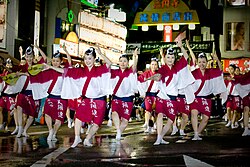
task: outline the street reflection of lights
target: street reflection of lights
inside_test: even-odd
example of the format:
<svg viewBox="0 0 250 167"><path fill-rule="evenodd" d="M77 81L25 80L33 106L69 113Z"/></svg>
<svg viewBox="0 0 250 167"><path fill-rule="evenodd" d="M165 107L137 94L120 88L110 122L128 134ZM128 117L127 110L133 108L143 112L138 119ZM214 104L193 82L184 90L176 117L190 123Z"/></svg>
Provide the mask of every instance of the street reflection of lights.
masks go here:
<svg viewBox="0 0 250 167"><path fill-rule="evenodd" d="M142 27L142 31L148 31L149 29L148 25L143 25Z"/></svg>

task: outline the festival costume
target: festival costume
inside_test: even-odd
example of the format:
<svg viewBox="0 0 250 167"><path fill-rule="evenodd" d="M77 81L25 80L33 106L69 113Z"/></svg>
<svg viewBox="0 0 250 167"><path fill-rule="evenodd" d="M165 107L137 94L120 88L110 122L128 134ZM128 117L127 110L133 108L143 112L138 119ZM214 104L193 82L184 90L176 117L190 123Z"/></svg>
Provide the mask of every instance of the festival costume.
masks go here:
<svg viewBox="0 0 250 167"><path fill-rule="evenodd" d="M65 99L71 99L82 98L81 102L76 110L75 117L83 122L94 123L100 126L102 123L105 114L106 108L106 97L110 92L109 86L110 74L109 70L106 65L98 66L100 67L93 66L89 72L88 67L78 68L71 68L65 69L65 75L63 84L61 97Z"/></svg>
<svg viewBox="0 0 250 167"><path fill-rule="evenodd" d="M199 111L201 113L207 115L209 118L211 114L211 99L213 96L221 93L222 103L224 103L226 98L227 98L226 93L226 86L225 86L221 70L213 68L209 69L206 69L204 75L202 75L202 72L198 69L194 70L192 73L195 79L195 81L192 85L193 89L195 93L195 98L194 102L190 104L190 110L194 110L195 109Z"/></svg>
<svg viewBox="0 0 250 167"><path fill-rule="evenodd" d="M22 109L24 114L31 116L35 118L38 116L39 108L40 104L39 100L35 100L33 99L32 90L32 86L30 82L30 77L32 76L25 76L23 75L18 79L25 83L22 85L22 90L17 96L17 100L16 106L20 106ZM27 63L24 65L20 66L21 72L26 73L24 72L28 72L28 67L29 67ZM38 63L40 63L44 62L42 58ZM19 85L20 86L21 88L21 85Z"/></svg>
<svg viewBox="0 0 250 167"><path fill-rule="evenodd" d="M235 88L239 95L242 99L242 103L243 107L247 106L250 107L250 72L247 73L243 75L235 76L234 79L236 80L232 81L235 87Z"/></svg>
<svg viewBox="0 0 250 167"><path fill-rule="evenodd" d="M190 114L189 103L188 105L183 91L184 90L179 90L179 92L177 98L176 97L177 103L177 112L180 113L184 113L188 115Z"/></svg>
<svg viewBox="0 0 250 167"><path fill-rule="evenodd" d="M138 91L137 86L137 74L134 72L132 67L128 68L127 68L123 71L123 73L121 69L111 69L111 87L113 91L113 98L111 103L112 109L113 112L117 112L120 118L125 118L123 119L129 120L133 107L133 99L136 92Z"/></svg>
<svg viewBox="0 0 250 167"><path fill-rule="evenodd" d="M154 105L156 100L156 96L159 90L159 82L152 80L150 80L144 81L148 78L154 75L155 74L157 74L157 72L154 72L154 74L151 70L147 70L149 71L146 71L138 77L138 88L140 95L144 97L145 107L146 111L151 112L153 111L153 105Z"/></svg>
<svg viewBox="0 0 250 167"><path fill-rule="evenodd" d="M235 110L239 112L243 111L242 110L242 100L239 94L239 93L235 87L235 85L233 81L231 80L225 80L226 88L227 86L228 98L226 103L226 107L232 109L233 111Z"/></svg>
<svg viewBox="0 0 250 167"><path fill-rule="evenodd" d="M36 75L37 76L32 76L31 80L33 97L35 100L40 99L46 98L45 104L44 107L44 113L48 115L53 119L51 120L59 120L63 123L65 116L67 108L67 100L61 98L61 94L63 81L63 74L51 69L45 71L43 71Z"/></svg>
<svg viewBox="0 0 250 167"><path fill-rule="evenodd" d="M177 102L176 100L178 93L179 88L184 90L185 97L188 99L188 102L192 101L193 97L192 93L187 89L186 89L188 85L192 84L194 81L194 79L187 65L187 60L183 57L181 57L180 60L175 63L171 69L166 65L162 66L158 71L161 75L160 91L157 95L156 102L156 113L162 113L167 116L167 117L173 121L174 121L176 115L177 109Z"/></svg>

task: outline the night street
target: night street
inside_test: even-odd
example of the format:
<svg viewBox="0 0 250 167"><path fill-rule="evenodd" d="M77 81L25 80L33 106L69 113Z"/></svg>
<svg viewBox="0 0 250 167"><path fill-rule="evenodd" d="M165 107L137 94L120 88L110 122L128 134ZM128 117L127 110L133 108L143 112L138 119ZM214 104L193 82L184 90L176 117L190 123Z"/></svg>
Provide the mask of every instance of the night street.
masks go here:
<svg viewBox="0 0 250 167"><path fill-rule="evenodd" d="M192 134L190 124L187 128L186 132L190 132L187 137L171 136L167 135L163 138L171 143L167 145L152 146L156 139L156 133L152 134L145 134L142 127L143 122L139 122L133 121L125 131L124 139L119 142L115 141L115 132L113 127L110 128L103 124L103 127L95 137L94 142L94 147L85 147L80 143L74 150L69 146L73 143L74 137L73 129L69 129L65 123L58 133L58 141L47 143L46 139L48 132L46 126L42 125L32 126L30 130L30 138L17 138L6 133L1 133L0 141L1 145L1 166L78 166L133 166L137 165L142 166L247 166L250 162L250 149L249 136L245 137L240 136L243 130L242 128L234 129L224 127L226 122L215 119L211 119L203 135L203 141L192 141ZM86 135L82 135L83 140Z"/></svg>

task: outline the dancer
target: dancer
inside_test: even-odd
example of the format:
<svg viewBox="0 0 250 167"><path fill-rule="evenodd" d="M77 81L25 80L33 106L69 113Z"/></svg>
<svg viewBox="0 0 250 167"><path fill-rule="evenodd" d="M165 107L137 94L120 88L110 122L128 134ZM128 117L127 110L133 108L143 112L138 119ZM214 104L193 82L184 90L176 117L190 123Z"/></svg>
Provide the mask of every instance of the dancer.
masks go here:
<svg viewBox="0 0 250 167"><path fill-rule="evenodd" d="M187 60L188 56L186 51L182 45L182 41L177 41L177 46L181 48L183 55L179 60L175 62L176 58L175 57L173 48L168 48L166 54L161 55L163 59L165 65L164 65L159 69L158 73L148 79L161 80L160 89L159 93L157 94L156 103L157 122L157 137L156 141L153 145L168 144L170 143L162 139L171 127L176 116L177 109L176 102L176 98L178 94L178 89L184 89L190 84L194 82L194 78L192 77L191 73L188 68L187 64ZM168 120L165 126L163 128L163 117L168 116ZM186 96L189 96L191 94L185 93Z"/></svg>
<svg viewBox="0 0 250 167"><path fill-rule="evenodd" d="M250 96L250 86L249 88L250 82L250 72L249 72L245 74L240 76L236 76L232 79L235 86L235 88L238 92L241 98L242 98L243 110L243 120L244 130L242 134L242 136L248 136L250 135L249 124L249 118Z"/></svg>
<svg viewBox="0 0 250 167"><path fill-rule="evenodd" d="M124 54L120 56L119 61L119 69L111 69L111 84L113 92L112 103L111 101L112 113L112 120L114 124L117 131L116 136L116 140L121 140L121 136L123 132L126 128L128 124L128 122L130 118L133 107L133 99L136 92L138 92L137 87L137 73L136 73L138 57L137 52L138 49L135 49L133 55L133 65L130 67L128 67L129 63L129 60L128 55Z"/></svg>
<svg viewBox="0 0 250 167"><path fill-rule="evenodd" d="M181 114L180 131L179 129L178 131L177 125L178 115L176 118L173 124L173 128L171 135L174 135L179 131L179 133L181 136L185 136L186 135L184 131L185 128L188 122L190 113L189 104L187 104L187 101L185 97L185 90L183 89L179 89L178 91L178 95L176 101L177 99L177 112ZM189 42L190 41L186 40L186 45L189 51L191 58L190 65L189 67L190 71L191 71L195 70L196 60L195 56L189 44Z"/></svg>
<svg viewBox="0 0 250 167"><path fill-rule="evenodd" d="M28 137L27 131L28 129L31 125L33 121L37 116L39 108L39 100L34 100L32 96L32 88L30 82L30 77L28 72L28 68L32 66L34 64L33 59L34 61L34 55L33 51L31 47L28 47L25 52L25 54L26 64L21 66L20 67L21 71L24 74L21 79L25 81L25 83L23 86L22 90L18 95L16 100L17 102L16 106L17 106L18 128L18 133L16 137L19 137L23 136ZM44 63L44 59L42 59L38 62L39 64ZM25 125L23 129L23 126L23 122L25 122Z"/></svg>
<svg viewBox="0 0 250 167"><path fill-rule="evenodd" d="M156 96L158 92L159 82L152 80L146 80L150 77L156 74L157 74L158 66L158 59L156 58L152 58L151 61L150 66L150 70L148 70L141 74L138 78L138 89L141 97L142 96L146 98L144 98L145 108L145 124L144 124L146 129L145 132L148 133L151 131L151 127L149 125L149 121L152 116L152 113L154 109L153 106L155 106L155 104Z"/></svg>
<svg viewBox="0 0 250 167"><path fill-rule="evenodd" d="M62 73L58 72L57 73L58 69L63 69L59 66L62 64L62 55L58 52L59 53L55 53L52 57L52 66L48 65L45 65L46 67L45 71L42 72L37 75L32 77L31 82L32 82L32 86L33 98L36 99L41 99L47 97L45 103L44 107L45 121L47 125L49 130L49 134L47 138L47 141L57 141L56 135L61 125L64 121L65 116L67 107L68 100L62 99L61 96L62 86L63 82L63 78ZM69 62L71 63L71 59L67 51L66 51ZM52 121L55 121L54 126L52 126ZM67 66L64 68L68 68L68 64ZM66 48L63 49L66 50Z"/></svg>
<svg viewBox="0 0 250 167"><path fill-rule="evenodd" d="M106 102L105 97L111 92L107 88L109 87L109 83L110 77L109 68L111 64L110 60L102 53L99 47L97 49L98 53L102 56L106 63L101 66L94 66L96 55L96 49L92 47L85 51L84 56L83 55L85 66L82 68L68 68L64 75L65 75L62 91L61 98L72 99L82 97L82 100L77 109L75 115L75 138L73 144L70 146L73 148L77 146L82 141L80 137L80 133L82 122L93 123L90 130L83 143L83 145L88 147L92 147L93 145L90 141L101 125L105 114L106 108Z"/></svg>
<svg viewBox="0 0 250 167"><path fill-rule="evenodd" d="M197 63L199 67L199 68L193 71L192 73L195 79L194 85L193 83L192 85L193 89L195 93L195 98L194 102L190 104L192 126L194 131L194 136L192 140L202 140L202 139L199 135L203 130L206 126L208 121L211 114L211 98L215 95L223 93L221 97L223 98L221 102L225 102L226 96L226 87L223 81L223 74L221 64L218 58L215 53L211 56L217 61L219 68L220 69L216 68L207 69L207 58L205 54L201 52L198 56ZM198 117L199 111L202 115L202 119L198 127Z"/></svg>
<svg viewBox="0 0 250 167"><path fill-rule="evenodd" d="M229 127L231 126L232 129L234 129L236 128L235 123L237 113L241 111L242 110L241 108L242 100L240 96L239 97L239 92L235 88L234 84L232 81L232 80L235 76L235 71L236 67L234 64L230 64L228 68L228 69L230 76L226 77L225 82L227 88L228 96L227 103L226 101L227 117L228 123L224 126Z"/></svg>

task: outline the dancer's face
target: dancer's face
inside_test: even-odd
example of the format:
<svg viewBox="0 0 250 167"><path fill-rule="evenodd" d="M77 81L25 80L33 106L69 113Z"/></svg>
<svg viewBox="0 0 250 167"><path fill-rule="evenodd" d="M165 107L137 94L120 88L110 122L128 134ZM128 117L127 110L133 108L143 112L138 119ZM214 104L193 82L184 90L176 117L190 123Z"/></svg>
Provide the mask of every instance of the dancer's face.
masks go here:
<svg viewBox="0 0 250 167"><path fill-rule="evenodd" d="M201 70L205 70L207 66L207 59L205 58L198 58L197 62L198 66L200 69Z"/></svg>
<svg viewBox="0 0 250 167"><path fill-rule="evenodd" d="M129 63L127 58L125 57L121 57L119 60L119 65L120 69L124 69L123 70L127 68Z"/></svg>
<svg viewBox="0 0 250 167"><path fill-rule="evenodd" d="M85 54L84 57L84 62L85 64L88 68L92 68L94 65L95 60L93 55L91 54Z"/></svg>
<svg viewBox="0 0 250 167"><path fill-rule="evenodd" d="M61 61L62 60L58 57L53 57L52 62L52 66L57 67L57 68L60 67Z"/></svg>

